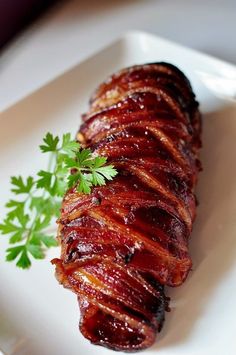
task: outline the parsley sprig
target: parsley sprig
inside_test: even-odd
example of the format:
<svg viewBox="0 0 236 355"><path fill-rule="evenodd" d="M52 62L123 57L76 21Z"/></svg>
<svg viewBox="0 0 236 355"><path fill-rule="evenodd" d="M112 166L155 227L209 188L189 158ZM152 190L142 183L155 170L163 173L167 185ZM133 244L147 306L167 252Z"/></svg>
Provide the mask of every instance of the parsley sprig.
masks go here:
<svg viewBox="0 0 236 355"><path fill-rule="evenodd" d="M69 188L76 187L77 192L90 194L92 186L105 185L107 180L112 180L117 173L113 165L106 165L107 157L94 157L90 149L81 149L80 144L71 138L70 133L63 134L61 142L58 136L54 136L50 133L47 133L40 148L43 153L50 153L49 160L48 169L39 171L36 178L30 176L24 179L20 176L15 176L11 177L12 192L16 195L16 199L12 199L5 205L8 209L6 217L0 227L0 231L4 234L9 236L9 243L14 245L7 249L6 260L11 261L16 260L16 265L21 268L25 269L31 267L31 257L38 259L44 259L46 248L58 245L55 237L51 234L49 229L55 219L59 217L60 206L62 197Z"/></svg>

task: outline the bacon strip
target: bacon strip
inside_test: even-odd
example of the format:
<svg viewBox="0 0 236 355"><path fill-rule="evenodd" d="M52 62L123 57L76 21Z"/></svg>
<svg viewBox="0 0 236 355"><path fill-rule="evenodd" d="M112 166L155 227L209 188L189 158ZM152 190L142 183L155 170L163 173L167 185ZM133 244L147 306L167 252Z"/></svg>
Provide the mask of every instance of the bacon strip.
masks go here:
<svg viewBox="0 0 236 355"><path fill-rule="evenodd" d="M78 134L78 139L84 147L89 147L95 155L104 155L119 171L119 175L105 186L95 187L90 195L79 194L74 188L68 191L63 201L59 223L58 235L61 245L61 257L52 261L56 266L56 275L60 283L77 294L81 311L80 330L91 342L117 350L134 351L148 347L155 341L156 333L161 330L168 305L168 299L164 293L164 285L176 287L182 284L190 271L192 263L188 251L188 242L195 216L196 204L194 190L200 165L198 158L198 152L201 145L201 121L197 102L187 79L182 72L172 65L165 63L154 63L127 68L110 77L105 83L101 84L90 100L90 111L82 117L84 121Z"/></svg>

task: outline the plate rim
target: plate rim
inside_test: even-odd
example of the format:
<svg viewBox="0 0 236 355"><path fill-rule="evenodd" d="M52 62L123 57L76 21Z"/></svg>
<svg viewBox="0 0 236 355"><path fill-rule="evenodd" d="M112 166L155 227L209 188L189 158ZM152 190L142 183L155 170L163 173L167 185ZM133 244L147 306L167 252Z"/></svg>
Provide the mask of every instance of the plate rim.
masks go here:
<svg viewBox="0 0 236 355"><path fill-rule="evenodd" d="M172 47L175 49L179 49L191 55L197 56L198 58L218 65L227 67L236 72L236 65L200 51L163 37L150 32L140 30L132 29L127 31L126 31L107 43L106 45L101 47L101 48L85 58L73 65L62 71L55 76L47 80L41 85L29 92L24 95L19 99L13 103L8 106L4 107L3 111L0 112L0 116L17 105L49 84L55 81L64 75L65 75L79 66L84 64L87 61L98 55L104 51L120 43L125 42L129 43L130 42L141 38L141 37L156 41L161 43Z"/></svg>

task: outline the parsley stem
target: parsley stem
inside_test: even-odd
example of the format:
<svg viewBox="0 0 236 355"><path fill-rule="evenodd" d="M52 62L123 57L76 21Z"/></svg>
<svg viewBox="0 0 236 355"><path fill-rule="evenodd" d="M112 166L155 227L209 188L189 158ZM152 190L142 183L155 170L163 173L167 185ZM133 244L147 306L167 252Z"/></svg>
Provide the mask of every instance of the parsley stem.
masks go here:
<svg viewBox="0 0 236 355"><path fill-rule="evenodd" d="M21 176L15 176L11 177L12 191L16 194L27 194L22 200L10 200L6 206L10 208L4 220L0 225L0 230L4 234L8 234L10 238L9 243L17 245L7 249L6 261L12 261L17 259L16 266L23 268L29 268L31 264L30 256L40 260L44 257L44 247L56 246L57 242L53 236L48 235L51 222L54 217L58 217L59 207L59 202L68 189L75 187L79 193L83 193L90 194L92 186L105 185L106 179L110 180L118 173L112 165L108 166L105 157L94 157L91 149L82 149L79 143L72 139L70 133L63 134L60 146L59 145L60 140L58 136L54 136L50 133L47 133L40 148L43 153L50 153L47 166L47 170L40 170L37 174L36 180L31 176L27 177L25 181Z"/></svg>
<svg viewBox="0 0 236 355"><path fill-rule="evenodd" d="M26 239L26 247L30 242L30 241L32 238L36 223L37 223L37 221L42 214L42 211L39 209L37 209L36 214L35 214L32 222L31 225L27 231L28 231ZM54 173L55 175L56 163L56 162L58 154L57 152L52 152L50 155L50 156L48 164L48 171ZM35 195L36 190L33 190L33 194L32 192L29 193L25 202L28 200L32 200L34 193ZM42 200L43 201L45 200L45 196L49 193L44 189L41 196L40 197ZM34 182L34 185L36 185L36 182Z"/></svg>

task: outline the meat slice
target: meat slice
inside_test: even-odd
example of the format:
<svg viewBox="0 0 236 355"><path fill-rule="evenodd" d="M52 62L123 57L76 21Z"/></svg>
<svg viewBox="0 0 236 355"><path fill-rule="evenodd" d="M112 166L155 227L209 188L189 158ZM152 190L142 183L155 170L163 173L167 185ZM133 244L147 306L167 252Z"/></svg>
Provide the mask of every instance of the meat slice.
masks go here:
<svg viewBox="0 0 236 355"><path fill-rule="evenodd" d="M90 195L78 193L75 188L68 191L64 198L59 221L58 237L61 244L61 258L53 260L59 282L77 294L81 312L80 329L84 336L94 343L117 350L134 351L148 347L154 342L157 332L161 330L168 305L168 300L164 293L164 286L179 286L184 282L192 266L188 250L188 244L196 209L194 191L200 166L198 154L201 143L201 121L197 103L189 82L182 72L174 66L166 63L155 63L135 66L122 70L111 77L99 87L91 98L89 112L83 116L83 123L77 136L83 147L90 148L94 155L106 156L120 173L105 186L94 187Z"/></svg>

